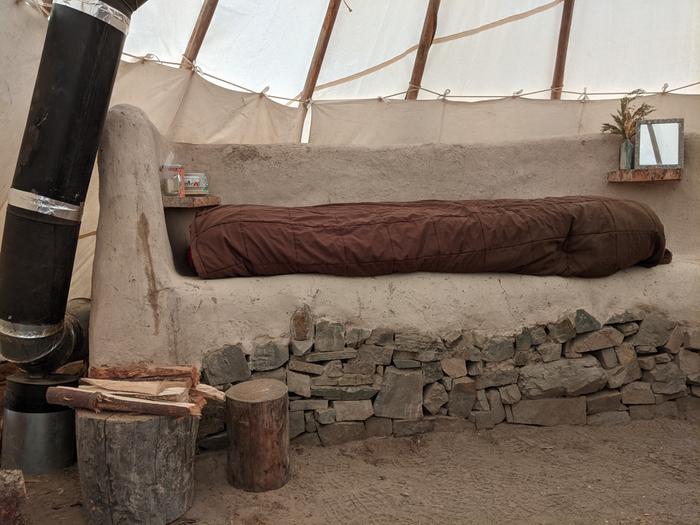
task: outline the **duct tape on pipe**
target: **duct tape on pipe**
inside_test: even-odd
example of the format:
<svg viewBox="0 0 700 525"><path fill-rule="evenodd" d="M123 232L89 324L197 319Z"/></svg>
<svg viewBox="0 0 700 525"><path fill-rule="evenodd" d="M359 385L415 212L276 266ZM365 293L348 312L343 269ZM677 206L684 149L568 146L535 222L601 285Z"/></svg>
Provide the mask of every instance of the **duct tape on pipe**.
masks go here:
<svg viewBox="0 0 700 525"><path fill-rule="evenodd" d="M9 336L21 339L37 339L51 336L59 332L63 329L64 323L60 322L55 324L48 325L38 324L31 324L15 323L4 319L0 319L0 333Z"/></svg>
<svg viewBox="0 0 700 525"><path fill-rule="evenodd" d="M8 194L8 204L15 207L33 211L71 221L80 222L83 210L83 205L74 205L57 200L34 193L11 188Z"/></svg>
<svg viewBox="0 0 700 525"><path fill-rule="evenodd" d="M54 0L52 5L62 5L82 12L100 20L114 27L125 35L128 34L130 20L128 16L111 6L99 0Z"/></svg>

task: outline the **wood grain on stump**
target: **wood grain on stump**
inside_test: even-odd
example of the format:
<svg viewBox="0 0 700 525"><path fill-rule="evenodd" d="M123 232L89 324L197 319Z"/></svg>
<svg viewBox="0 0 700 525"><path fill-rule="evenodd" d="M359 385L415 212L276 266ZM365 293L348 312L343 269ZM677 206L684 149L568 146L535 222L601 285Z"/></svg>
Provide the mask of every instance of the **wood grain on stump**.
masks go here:
<svg viewBox="0 0 700 525"><path fill-rule="evenodd" d="M194 496L194 457L198 420L192 416L178 418L162 416L137 415L105 412L97 413L85 410L76 410L76 434L79 472L84 511L89 523L111 525L131 523L166 524L180 517L192 504Z"/></svg>
<svg viewBox="0 0 700 525"><path fill-rule="evenodd" d="M226 393L226 398L229 440L227 472L229 481L233 486L247 491L258 492L277 489L285 485L289 478L288 394L286 384L272 379L259 379L240 383L230 388Z"/></svg>

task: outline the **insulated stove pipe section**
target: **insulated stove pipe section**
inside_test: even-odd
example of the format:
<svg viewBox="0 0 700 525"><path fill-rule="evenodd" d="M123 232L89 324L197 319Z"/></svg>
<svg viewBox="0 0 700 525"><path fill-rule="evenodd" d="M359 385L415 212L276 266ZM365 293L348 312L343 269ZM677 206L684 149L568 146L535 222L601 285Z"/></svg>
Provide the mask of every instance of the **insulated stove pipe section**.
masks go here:
<svg viewBox="0 0 700 525"><path fill-rule="evenodd" d="M84 202L131 14L146 0L54 0L35 87L8 202L0 260L0 356L33 373L48 373L68 360L86 335L76 317L65 313Z"/></svg>

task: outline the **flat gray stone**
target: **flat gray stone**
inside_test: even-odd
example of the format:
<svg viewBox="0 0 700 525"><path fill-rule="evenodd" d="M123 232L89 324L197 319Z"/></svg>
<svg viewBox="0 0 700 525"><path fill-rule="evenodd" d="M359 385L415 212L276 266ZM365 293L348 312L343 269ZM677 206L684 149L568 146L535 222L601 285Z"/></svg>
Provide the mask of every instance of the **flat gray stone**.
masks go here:
<svg viewBox="0 0 700 525"><path fill-rule="evenodd" d="M314 320L309 306L305 304L304 305L296 309L291 316L290 329L291 339L298 341L312 340L314 335Z"/></svg>
<svg viewBox="0 0 700 525"><path fill-rule="evenodd" d="M388 418L383 418L372 416L364 422L366 431L368 437L386 437L391 436L393 431L392 420Z"/></svg>
<svg viewBox="0 0 700 525"><path fill-rule="evenodd" d="M325 425L335 422L336 413L334 408L326 408L314 411L314 416L317 422L317 423Z"/></svg>
<svg viewBox="0 0 700 525"><path fill-rule="evenodd" d="M651 404L655 404L655 399L654 394L651 389L651 385L645 382L637 381L623 386L621 390L622 396L622 402L627 405Z"/></svg>
<svg viewBox="0 0 700 525"><path fill-rule="evenodd" d="M685 330L682 326L678 325L672 330L667 342L663 345L663 349L667 352L673 354L677 354L684 345L686 335Z"/></svg>
<svg viewBox="0 0 700 525"><path fill-rule="evenodd" d="M645 371L652 370L656 365L656 360L654 355L643 356L638 358L638 363L641 369Z"/></svg>
<svg viewBox="0 0 700 525"><path fill-rule="evenodd" d="M661 364L671 362L672 360L671 354L667 353L659 353L654 356L656 364Z"/></svg>
<svg viewBox="0 0 700 525"><path fill-rule="evenodd" d="M364 422L337 422L327 425L319 426L317 431L321 442L324 446L329 446L343 443L353 441L365 439L367 437Z"/></svg>
<svg viewBox="0 0 700 525"><path fill-rule="evenodd" d="M654 369L644 372L643 380L652 382L652 391L658 394L675 394L686 390L686 376L676 363L673 362L656 365Z"/></svg>
<svg viewBox="0 0 700 525"><path fill-rule="evenodd" d="M528 350L532 345L532 339L531 334L529 329L523 328L520 333L516 334L515 339L515 351L521 351Z"/></svg>
<svg viewBox="0 0 700 525"><path fill-rule="evenodd" d="M299 360L290 360L287 367L291 371L309 374L318 375L322 375L325 370L324 366L306 362Z"/></svg>
<svg viewBox="0 0 700 525"><path fill-rule="evenodd" d="M490 389L486 391L486 395L489 403L490 411L494 425L498 424L505 420L505 410L498 389Z"/></svg>
<svg viewBox="0 0 700 525"><path fill-rule="evenodd" d="M443 385L436 382L425 387L423 395L423 405L427 411L434 415L440 414L440 410L448 401L449 397Z"/></svg>
<svg viewBox="0 0 700 525"><path fill-rule="evenodd" d="M516 403L520 401L522 397L519 387L515 384L498 387L498 390L501 396L502 403L506 405L511 405Z"/></svg>
<svg viewBox="0 0 700 525"><path fill-rule="evenodd" d="M519 424L526 424L542 426L569 425L585 425L587 420L586 409L586 397L574 397L572 398L530 399L525 399L514 405L509 405L512 416L512 423Z"/></svg>
<svg viewBox="0 0 700 525"><path fill-rule="evenodd" d="M352 359L358 357L358 350L349 348L344 348L346 349L335 351L315 351L310 353L305 356L306 362L320 362L345 359Z"/></svg>
<svg viewBox="0 0 700 525"><path fill-rule="evenodd" d="M615 352L620 365L625 365L636 361L637 355L632 344L628 343L621 343L623 344L614 347Z"/></svg>
<svg viewBox="0 0 700 525"><path fill-rule="evenodd" d="M404 359L393 357L393 363L396 368L403 369L414 369L421 368L421 364L419 361L410 359Z"/></svg>
<svg viewBox="0 0 700 525"><path fill-rule="evenodd" d="M512 358L515 352L514 339L513 337L503 337L499 336L490 338L486 343L481 353L483 361L490 362L496 362L506 360Z"/></svg>
<svg viewBox="0 0 700 525"><path fill-rule="evenodd" d="M594 352L595 357L599 360L604 369L611 369L619 365L617 354L614 348L608 348Z"/></svg>
<svg viewBox="0 0 700 525"><path fill-rule="evenodd" d="M612 316L606 321L606 325L627 323L634 322L641 322L644 318L644 314L639 310L626 310L626 311Z"/></svg>
<svg viewBox="0 0 700 525"><path fill-rule="evenodd" d="M608 375L608 387L612 389L618 388L622 386L642 378L642 372L635 357L635 360L606 371Z"/></svg>
<svg viewBox="0 0 700 525"><path fill-rule="evenodd" d="M700 328L695 328L687 331L684 335L684 346L688 349L700 351Z"/></svg>
<svg viewBox="0 0 700 525"><path fill-rule="evenodd" d="M473 377L481 375L483 372L484 367L483 366L483 362L479 361L481 362L469 362L467 365L467 371L469 376L473 376Z"/></svg>
<svg viewBox="0 0 700 525"><path fill-rule="evenodd" d="M537 347L537 352L541 357L543 362L550 362L555 361L561 358L562 350L562 344L554 342L545 342Z"/></svg>
<svg viewBox="0 0 700 525"><path fill-rule="evenodd" d="M286 369L283 367L272 370L264 371L254 371L252 374L252 379L259 379L263 378L268 379L274 379L286 383Z"/></svg>
<svg viewBox="0 0 700 525"><path fill-rule="evenodd" d="M620 345L623 341L624 337L622 333L610 326L606 326L599 330L578 336L573 340L567 343L565 347L565 355L568 357L577 357L583 353L591 352Z"/></svg>
<svg viewBox="0 0 700 525"><path fill-rule="evenodd" d="M516 383L518 379L520 369L516 369L512 363L513 362L503 362L485 366L481 375L476 378L478 389L482 389L501 386Z"/></svg>
<svg viewBox="0 0 700 525"><path fill-rule="evenodd" d="M623 424L630 421L630 414L626 411L611 411L607 412L602 412L590 415L587 416L587 425L597 426L606 425Z"/></svg>
<svg viewBox="0 0 700 525"><path fill-rule="evenodd" d="M687 382L693 385L700 385L700 354L686 349L682 348L677 355L676 362L680 369L687 378Z"/></svg>
<svg viewBox="0 0 700 525"><path fill-rule="evenodd" d="M440 380L443 376L442 366L439 361L434 362L422 363L421 365L423 376L423 383L426 384L433 383Z"/></svg>
<svg viewBox="0 0 700 525"><path fill-rule="evenodd" d="M475 404L472 411L488 411L490 408L486 394L486 390L477 390L477 396Z"/></svg>
<svg viewBox="0 0 700 525"><path fill-rule="evenodd" d="M667 343L672 332L676 325L676 323L658 315L650 315L641 323L639 331L631 337L629 342L636 346L644 345L646 346L661 347Z"/></svg>
<svg viewBox="0 0 700 525"><path fill-rule="evenodd" d="M337 422L348 421L363 421L374 415L372 401L368 399L367 400L349 401L333 401L333 407L335 410L335 418Z"/></svg>
<svg viewBox="0 0 700 525"><path fill-rule="evenodd" d="M446 357L450 357L462 359L468 362L480 362L482 358L482 351L477 347L469 342L472 339L462 339L448 351Z"/></svg>
<svg viewBox="0 0 700 525"><path fill-rule="evenodd" d="M394 339L397 350L409 352L417 352L433 350L437 351L444 350L444 346L442 340L430 334L412 331L396 333Z"/></svg>
<svg viewBox="0 0 700 525"><path fill-rule="evenodd" d="M371 385L375 382L375 378L374 374L345 374L338 378L338 386L348 386Z"/></svg>
<svg viewBox="0 0 700 525"><path fill-rule="evenodd" d="M574 322L576 333L579 334L595 331L602 327L601 323L585 310L583 309L578 309L575 313L574 318Z"/></svg>
<svg viewBox="0 0 700 525"><path fill-rule="evenodd" d="M382 386L374 402L374 412L376 416L400 419L417 419L422 416L423 386L422 372L418 370L400 370L393 367L387 367L384 373Z"/></svg>
<svg viewBox="0 0 700 525"><path fill-rule="evenodd" d="M334 352L343 350L345 346L345 342L344 338L345 334L344 326L340 323L323 319L316 322L315 326L314 347L317 352Z"/></svg>
<svg viewBox="0 0 700 525"><path fill-rule="evenodd" d="M328 409L328 400L324 399L303 399L301 400L290 400L289 407L290 411L320 410Z"/></svg>
<svg viewBox="0 0 700 525"><path fill-rule="evenodd" d="M547 363L528 365L520 369L520 375L518 381L518 385L524 398L533 399L548 397L575 396L596 392L604 387L608 381L608 376L595 357L591 356L584 356L579 359L565 359Z"/></svg>
<svg viewBox="0 0 700 525"><path fill-rule="evenodd" d="M587 412L589 415L619 410L624 407L621 406L622 396L621 392L614 390L605 390L586 396L587 408Z"/></svg>
<svg viewBox="0 0 700 525"><path fill-rule="evenodd" d="M305 426L305 432L310 433L316 432L317 428L315 418L313 412L304 412Z"/></svg>
<svg viewBox="0 0 700 525"><path fill-rule="evenodd" d="M371 399L379 391L373 386L368 385L354 386L325 386L312 384L311 389L312 396L324 398L328 400L360 400Z"/></svg>
<svg viewBox="0 0 700 525"><path fill-rule="evenodd" d="M289 357L289 341L278 339L255 344L250 361L250 366L252 370L259 371L269 371L280 367L288 361Z"/></svg>
<svg viewBox="0 0 700 525"><path fill-rule="evenodd" d="M576 336L576 330L574 325L569 318L565 318L555 323L549 323L547 326L547 330L551 339L559 343L564 343L572 339Z"/></svg>
<svg viewBox="0 0 700 525"><path fill-rule="evenodd" d="M366 342L366 343L370 345L385 346L391 345L392 347L394 343L395 332L393 330L386 328L377 328L372 330L370 335Z"/></svg>
<svg viewBox="0 0 700 525"><path fill-rule="evenodd" d="M470 378L465 377L454 380L449 394L448 409L449 416L468 417L473 407L476 400L476 393L477 389L476 382Z"/></svg>
<svg viewBox="0 0 700 525"><path fill-rule="evenodd" d="M648 354L653 354L657 352L657 348L655 346L649 345L640 345L633 347L635 348L635 352L639 355Z"/></svg>
<svg viewBox="0 0 700 525"><path fill-rule="evenodd" d="M369 329L357 327L352 327L346 330L345 340L346 342L346 346L354 348L358 348L367 341L371 334L371 332Z"/></svg>
<svg viewBox="0 0 700 525"><path fill-rule="evenodd" d="M313 340L293 340L290 342L290 346L293 356L303 356L307 354L312 351L314 344Z"/></svg>
<svg viewBox="0 0 700 525"><path fill-rule="evenodd" d="M619 331L626 337L636 334L639 330L639 324L635 322L628 322L630 323L625 323L614 325L615 328Z"/></svg>
<svg viewBox="0 0 700 525"><path fill-rule="evenodd" d="M393 421L393 434L397 437L403 437L425 433L432 431L434 426L434 419L429 419L401 420L399 419Z"/></svg>
<svg viewBox="0 0 700 525"><path fill-rule="evenodd" d="M356 358L343 364L343 372L346 374L361 374L370 375L375 373L376 366L373 362L364 361L359 358Z"/></svg>
<svg viewBox="0 0 700 525"><path fill-rule="evenodd" d="M382 346L370 344L366 344L359 347L357 353L358 360L372 363L376 365L385 365L383 366L391 365L393 356L394 348L390 346Z"/></svg>
<svg viewBox="0 0 700 525"><path fill-rule="evenodd" d="M443 373L451 377L456 378L462 377L467 375L467 368L466 363L464 359L456 358L445 358L440 361Z"/></svg>
<svg viewBox="0 0 700 525"><path fill-rule="evenodd" d="M241 345L228 345L222 348L206 353L202 360L202 370L207 384L214 385L221 385L229 383L234 383L246 380L251 376L251 372L243 351Z"/></svg>
<svg viewBox="0 0 700 525"><path fill-rule="evenodd" d="M543 326L536 326L529 329L532 345L539 345L545 343L547 340L547 334Z"/></svg>
<svg viewBox="0 0 700 525"><path fill-rule="evenodd" d="M305 432L305 415L303 411L294 411L289 413L289 438L292 439L297 436Z"/></svg>
<svg viewBox="0 0 700 525"><path fill-rule="evenodd" d="M311 380L310 376L299 373L289 370L287 370L287 386L290 393L294 393L306 398L311 397Z"/></svg>

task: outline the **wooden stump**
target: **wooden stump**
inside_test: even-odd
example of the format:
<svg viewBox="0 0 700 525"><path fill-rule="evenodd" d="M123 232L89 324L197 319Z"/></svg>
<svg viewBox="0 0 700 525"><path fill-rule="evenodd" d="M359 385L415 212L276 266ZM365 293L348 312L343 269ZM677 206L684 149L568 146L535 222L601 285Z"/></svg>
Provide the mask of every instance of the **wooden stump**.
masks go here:
<svg viewBox="0 0 700 525"><path fill-rule="evenodd" d="M0 524L12 524L19 525L24 523L21 513L21 506L26 497L26 492L22 470L0 470Z"/></svg>
<svg viewBox="0 0 700 525"><path fill-rule="evenodd" d="M105 525L128 523L167 524L178 518L191 506L194 498L194 459L198 420L192 416L178 418L163 416L138 415L109 412L96 413L85 410L76 410L76 435L79 471L84 513L90 523Z"/></svg>
<svg viewBox="0 0 700 525"><path fill-rule="evenodd" d="M289 477L288 393L285 383L272 379L259 379L240 383L230 388L226 393L229 441L227 471L229 481L233 486L247 491L258 492L277 489L285 485Z"/></svg>

